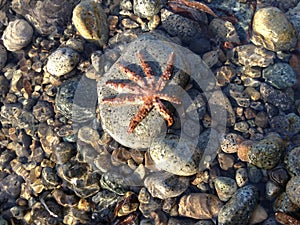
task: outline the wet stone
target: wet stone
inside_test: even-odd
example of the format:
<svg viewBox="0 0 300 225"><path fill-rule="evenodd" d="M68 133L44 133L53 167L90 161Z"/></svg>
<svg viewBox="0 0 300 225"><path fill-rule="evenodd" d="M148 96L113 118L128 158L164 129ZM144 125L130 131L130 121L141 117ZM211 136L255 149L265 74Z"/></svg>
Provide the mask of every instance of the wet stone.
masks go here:
<svg viewBox="0 0 300 225"><path fill-rule="evenodd" d="M7 60L7 52L5 48L1 43L0 46L0 67L1 71L2 69L5 65Z"/></svg>
<svg viewBox="0 0 300 225"><path fill-rule="evenodd" d="M219 212L219 211L223 205L222 203L215 195L202 193L193 193L188 195L184 195L180 200L179 205L179 215L188 217L196 219L210 219L217 216Z"/></svg>
<svg viewBox="0 0 300 225"><path fill-rule="evenodd" d="M276 199L274 204L274 208L277 212L278 211L289 213L293 213L299 211L299 207L295 204L293 203L289 197L289 196L286 192L282 192Z"/></svg>
<svg viewBox="0 0 300 225"><path fill-rule="evenodd" d="M246 185L248 181L249 180L248 175L246 168L239 168L236 170L235 179L238 187L242 187Z"/></svg>
<svg viewBox="0 0 300 225"><path fill-rule="evenodd" d="M209 27L209 28L214 36L224 42L236 43L240 43L240 40L235 28L231 22L222 19L216 18L215 18L210 22Z"/></svg>
<svg viewBox="0 0 300 225"><path fill-rule="evenodd" d="M200 33L201 29L199 23L196 22L185 17L179 15L167 10L168 9L162 9L161 12L161 17L162 27L172 36L178 36L183 42L187 42L187 43L196 38Z"/></svg>
<svg viewBox="0 0 300 225"><path fill-rule="evenodd" d="M40 100L39 100L35 106L33 108L33 114L38 121L41 122L46 122L46 121L54 116L54 110L52 104L46 101Z"/></svg>
<svg viewBox="0 0 300 225"><path fill-rule="evenodd" d="M270 169L276 166L279 161L281 157L281 155L284 149L283 141L279 135L275 133L270 133L270 134L260 141L256 142L252 145L250 147L248 154L249 159L250 163L260 168L266 169Z"/></svg>
<svg viewBox="0 0 300 225"><path fill-rule="evenodd" d="M300 117L293 113L291 113L287 115L282 115L276 116L271 119L270 124L274 131L278 133L283 135L287 135L292 136L300 132Z"/></svg>
<svg viewBox="0 0 300 225"><path fill-rule="evenodd" d="M286 166L289 172L292 176L300 176L300 167L299 163L300 157L300 147L298 146L294 147L287 153L287 155L285 161Z"/></svg>
<svg viewBox="0 0 300 225"><path fill-rule="evenodd" d="M281 189L281 187L273 182L271 181L267 181L266 185L265 186L265 190L266 188L265 193L267 198L269 199L273 199L280 193Z"/></svg>
<svg viewBox="0 0 300 225"><path fill-rule="evenodd" d="M150 18L157 14L160 10L162 6L162 2L159 0L134 0L133 3L133 8L134 14L142 18Z"/></svg>
<svg viewBox="0 0 300 225"><path fill-rule="evenodd" d="M275 57L275 54L272 52L260 47L256 47L255 45L249 44L247 45L243 45L235 47L233 50L237 55L237 59L239 63L248 67L256 67L254 66L263 67L267 67L271 64L272 64Z"/></svg>
<svg viewBox="0 0 300 225"><path fill-rule="evenodd" d="M282 91L275 89L269 85L264 83L260 85L260 93L264 101L273 105L284 111L287 111L292 109L293 105L293 101L289 96L288 94Z"/></svg>
<svg viewBox="0 0 300 225"><path fill-rule="evenodd" d="M103 47L106 43L108 38L108 28L106 15L103 9L100 4L92 0L84 0L79 3L73 10L72 21L75 27L82 37Z"/></svg>
<svg viewBox="0 0 300 225"><path fill-rule="evenodd" d="M151 157L155 163L155 166L158 168L180 176L188 176L192 175L196 173L203 153L197 146L197 143L194 143L194 141L189 140L170 135L162 140L153 142L150 147L150 153Z"/></svg>
<svg viewBox="0 0 300 225"><path fill-rule="evenodd" d="M236 182L232 178L226 177L217 177L214 181L214 185L217 192L218 196L221 201L228 201L237 190L237 186Z"/></svg>
<svg viewBox="0 0 300 225"><path fill-rule="evenodd" d="M151 175L147 176L144 182L145 187L146 187L152 196L157 198L164 199L176 197L183 193L188 187L189 185L189 179L185 177L181 177L165 172L156 172L158 173L149 174Z"/></svg>
<svg viewBox="0 0 300 225"><path fill-rule="evenodd" d="M4 31L2 37L4 47L5 46L7 50L12 51L16 51L20 50L25 47L32 41L33 31L32 27L30 25L26 20L21 19L17 19L15 20L10 22Z"/></svg>
<svg viewBox="0 0 300 225"><path fill-rule="evenodd" d="M260 169L253 165L249 164L248 165L247 167L248 171L248 175L250 182L255 183L259 183L261 180L263 176L263 175Z"/></svg>
<svg viewBox="0 0 300 225"><path fill-rule="evenodd" d="M188 64L197 62L198 70L203 71L201 75L206 74L207 70L202 61L197 61L201 59L196 56L188 62L186 57L182 57L183 52L187 51L191 53L188 49L180 48L172 43L168 42L163 42L164 38L162 35L155 36L150 34L146 34L141 36L131 43L130 43L116 63L107 71L99 81L97 85L98 91L98 98L101 121L104 130L119 143L127 147L139 149L149 147L152 141L162 135L166 130L166 124L165 120L155 108L149 112L145 118L140 122L131 133L129 129L129 125L133 118L139 110L142 104L133 104L121 97L122 104L112 104L108 101L103 101L103 99L113 99L118 96L118 92L114 90L106 85L107 81L133 82L129 80L128 76L117 67L118 63L132 69L140 76L144 76L137 54L139 51L150 64L155 76L159 77L165 68L166 61L169 57L172 45L175 58L175 69L169 83L162 92L171 93L176 96L181 96L182 92L180 87L185 87L189 78L187 74L192 74L195 66L189 68ZM171 105L177 106L174 104L165 103L166 107L172 111ZM128 92L124 93L125 97Z"/></svg>
<svg viewBox="0 0 300 225"><path fill-rule="evenodd" d="M275 7L268 7L257 10L254 16L252 25L253 29L253 35L251 41L257 45L263 46L267 49L274 51L287 51L294 47L295 47L297 40L296 31L290 22L289 22L284 13Z"/></svg>
<svg viewBox="0 0 300 225"><path fill-rule="evenodd" d="M0 185L0 190L1 190L11 197L13 198L17 198L20 194L21 190L21 184L22 182L19 176L15 174L12 174L5 177L5 178L1 180Z"/></svg>
<svg viewBox="0 0 300 225"><path fill-rule="evenodd" d="M299 207L300 207L300 176L295 176L290 179L291 180L287 183L286 190L287 194L290 200Z"/></svg>
<svg viewBox="0 0 300 225"><path fill-rule="evenodd" d="M221 143L221 148L223 152L228 153L236 153L238 150L238 145L243 141L243 137L237 134L233 133L230 133L226 135L224 139Z"/></svg>
<svg viewBox="0 0 300 225"><path fill-rule="evenodd" d="M254 121L256 126L263 128L267 127L267 126L269 122L268 118L265 112L262 111L260 112L255 115L255 119Z"/></svg>
<svg viewBox="0 0 300 225"><path fill-rule="evenodd" d="M238 190L232 197L221 209L218 215L218 221L220 225L239 224L241 220L243 223L247 224L258 202L258 192L254 186L249 185L239 189Z"/></svg>
<svg viewBox="0 0 300 225"><path fill-rule="evenodd" d="M221 168L222 169L226 171L233 167L234 162L234 158L235 159L233 155L231 155L223 153L219 153L218 156L218 161Z"/></svg>
<svg viewBox="0 0 300 225"><path fill-rule="evenodd" d="M55 104L57 111L66 117L66 118L71 119L72 117L73 122L78 122L83 123L91 120L95 118L95 110L97 98L96 84L95 81L89 79L83 76L79 81L77 80L67 80L61 84L55 99Z"/></svg>
<svg viewBox="0 0 300 225"><path fill-rule="evenodd" d="M233 67L227 66L223 66L217 70L216 74L217 84L220 86L224 86L231 81L236 74L235 69Z"/></svg>
<svg viewBox="0 0 300 225"><path fill-rule="evenodd" d="M79 55L76 51L72 49L67 47L62 47L64 48L59 48L52 53L48 58L47 65L47 71L51 74L57 76L62 76L70 72L75 68L79 61Z"/></svg>
<svg viewBox="0 0 300 225"><path fill-rule="evenodd" d="M300 22L299 18L300 14L300 5L299 2L297 6L293 8L289 8L289 9L286 13L286 15L289 21L292 23L298 34L300 33Z"/></svg>
<svg viewBox="0 0 300 225"><path fill-rule="evenodd" d="M263 71L262 77L269 83L273 86L279 89L284 89L292 86L297 83L296 76L296 75L290 65L286 63L276 63L274 64L269 66L265 69Z"/></svg>

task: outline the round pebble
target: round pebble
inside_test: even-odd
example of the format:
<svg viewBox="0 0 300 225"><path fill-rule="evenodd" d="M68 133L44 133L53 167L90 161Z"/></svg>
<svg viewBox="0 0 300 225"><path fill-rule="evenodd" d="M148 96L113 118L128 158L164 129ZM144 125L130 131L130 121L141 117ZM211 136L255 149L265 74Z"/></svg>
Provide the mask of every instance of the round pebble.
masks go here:
<svg viewBox="0 0 300 225"><path fill-rule="evenodd" d="M247 224L258 202L258 192L254 186L250 185L244 187L237 190L237 191L232 197L221 209L218 215L218 225L240 224L242 220L244 224Z"/></svg>
<svg viewBox="0 0 300 225"><path fill-rule="evenodd" d="M158 198L163 199L172 198L180 195L181 194L188 188L189 184L189 179L185 177L182 177L178 176L165 172L156 172L158 173L153 173L146 177L145 181L144 179L144 184L152 196Z"/></svg>
<svg viewBox="0 0 300 225"><path fill-rule="evenodd" d="M2 44L0 44L0 70L5 66L7 59L7 52L6 50Z"/></svg>
<svg viewBox="0 0 300 225"><path fill-rule="evenodd" d="M16 51L20 50L28 45L32 40L33 33L33 29L27 21L23 19L17 19L15 20L10 22L4 31L2 37L3 43L7 50L12 51Z"/></svg>
<svg viewBox="0 0 300 225"><path fill-rule="evenodd" d="M70 72L75 68L78 63L80 58L78 53L72 49L67 47L63 47L56 50L48 57L47 65L47 71L51 74L57 76L61 76L66 74Z"/></svg>
<svg viewBox="0 0 300 225"><path fill-rule="evenodd" d="M246 168L239 168L236 170L235 179L238 187L242 187L246 185L248 181L249 180L248 175Z"/></svg>
<svg viewBox="0 0 300 225"><path fill-rule="evenodd" d="M287 183L286 190L287 194L290 200L299 207L300 207L300 176L295 176L290 179L291 180Z"/></svg>
<svg viewBox="0 0 300 225"><path fill-rule="evenodd" d="M276 166L279 161L281 157L281 155L284 149L283 141L279 135L275 133L272 133L260 141L254 143L250 146L248 154L249 160L250 163L260 168L265 169L270 169Z"/></svg>
<svg viewBox="0 0 300 225"><path fill-rule="evenodd" d="M237 190L237 186L236 182L232 178L226 177L217 177L214 182L214 185L219 198L222 201L228 201Z"/></svg>
<svg viewBox="0 0 300 225"><path fill-rule="evenodd" d="M188 176L196 174L203 152L198 148L196 148L197 143L196 143L191 140L189 140L170 135L164 139L157 141L153 141L150 147L150 153L151 157L155 163L155 166L160 169L170 172L170 173L182 176Z"/></svg>
<svg viewBox="0 0 300 225"><path fill-rule="evenodd" d="M84 0L79 3L73 10L72 21L75 27L82 37L88 40L96 43L103 47L106 43L108 38L108 28L106 14L102 8L100 4L95 1L91 0Z"/></svg>
<svg viewBox="0 0 300 225"><path fill-rule="evenodd" d="M290 22L289 22L284 13L275 7L268 7L257 10L253 18L253 22L252 26L253 30L253 35L251 41L257 45L261 45L270 50L275 51L287 51L296 46L297 38L296 31Z"/></svg>
<svg viewBox="0 0 300 225"><path fill-rule="evenodd" d="M134 0L133 2L133 6L134 14L142 18L150 18L157 14L160 10L162 6L162 2L159 0Z"/></svg>
<svg viewBox="0 0 300 225"><path fill-rule="evenodd" d="M276 63L272 65L271 65L265 69L263 71L262 77L269 83L273 86L279 89L284 89L292 86L297 83L296 75L290 65L286 63Z"/></svg>
<svg viewBox="0 0 300 225"><path fill-rule="evenodd" d="M219 39L224 42L239 43L240 43L240 40L235 28L231 22L219 18L215 18L210 22L209 27L209 28L213 35L218 39Z"/></svg>
<svg viewBox="0 0 300 225"><path fill-rule="evenodd" d="M185 195L180 199L179 206L178 210L180 215L196 219L210 219L217 216L219 211L223 205L222 203L215 195L202 193L191 193L193 194Z"/></svg>
<svg viewBox="0 0 300 225"><path fill-rule="evenodd" d="M300 176L300 146L295 146L297 147L292 148L287 154L285 162L288 170L291 175L294 176Z"/></svg>
<svg viewBox="0 0 300 225"><path fill-rule="evenodd" d="M236 153L238 151L239 145L244 139L243 138L243 137L235 133L230 133L226 135L224 139L221 143L221 148L223 152L228 153Z"/></svg>

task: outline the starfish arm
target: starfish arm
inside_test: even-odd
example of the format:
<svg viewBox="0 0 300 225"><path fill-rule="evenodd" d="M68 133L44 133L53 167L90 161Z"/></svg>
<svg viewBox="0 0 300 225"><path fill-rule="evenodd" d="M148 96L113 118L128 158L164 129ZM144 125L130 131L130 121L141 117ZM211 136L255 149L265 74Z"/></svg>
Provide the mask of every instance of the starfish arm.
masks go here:
<svg viewBox="0 0 300 225"><path fill-rule="evenodd" d="M106 98L102 99L102 103L106 104L115 105L120 105L129 104L134 105L141 104L145 101L143 101L143 96L141 95L125 95L127 96L122 96L111 98Z"/></svg>
<svg viewBox="0 0 300 225"><path fill-rule="evenodd" d="M134 116L130 122L128 129L128 133L132 133L137 126L148 114L153 107L153 105L152 101L146 101L140 108L139 110Z"/></svg>
<svg viewBox="0 0 300 225"><path fill-rule="evenodd" d="M168 60L167 65L162 75L159 79L157 85L157 91L162 91L165 87L173 72L174 66L173 66L175 59L175 57L174 52L171 52L171 53Z"/></svg>
<svg viewBox="0 0 300 225"><path fill-rule="evenodd" d="M177 104L181 104L181 100L179 99L175 96L170 95L161 93L157 95L158 98L164 100Z"/></svg>
<svg viewBox="0 0 300 225"><path fill-rule="evenodd" d="M173 123L174 122L173 115L159 99L155 99L157 100L153 103L154 105L154 106L157 110L164 118L167 122L167 126L171 126Z"/></svg>
<svg viewBox="0 0 300 225"><path fill-rule="evenodd" d="M111 81L107 81L106 84L108 87L113 89L119 93L123 93L138 94L142 92L142 90L139 86L134 83L130 82L131 83L124 83Z"/></svg>
<svg viewBox="0 0 300 225"><path fill-rule="evenodd" d="M150 78L148 79L147 80L148 84L151 89L153 88L153 83L155 79L152 79L155 77L154 73L152 69L147 61L145 61L144 56L140 53L142 52L138 52L137 54L141 64L143 70L147 78Z"/></svg>
<svg viewBox="0 0 300 225"><path fill-rule="evenodd" d="M120 64L117 64L117 67L124 73L128 76L128 78L134 82L141 87L146 87L146 83L144 79L135 72L131 70L127 67Z"/></svg>

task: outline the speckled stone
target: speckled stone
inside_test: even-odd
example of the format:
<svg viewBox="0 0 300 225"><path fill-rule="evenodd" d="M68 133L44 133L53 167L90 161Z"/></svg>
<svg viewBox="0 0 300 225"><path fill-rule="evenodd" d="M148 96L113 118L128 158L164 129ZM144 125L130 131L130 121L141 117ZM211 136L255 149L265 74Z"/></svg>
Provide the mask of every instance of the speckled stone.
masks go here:
<svg viewBox="0 0 300 225"><path fill-rule="evenodd" d="M291 23L289 22L284 13L275 7L268 7L257 10L254 16L252 25L253 29L253 35L251 41L257 45L261 45L270 50L275 51L287 51L296 46L297 38L296 31Z"/></svg>
<svg viewBox="0 0 300 225"><path fill-rule="evenodd" d="M100 4L95 1L91 0L83 0L74 8L73 12L72 21L75 27L82 37L99 45L103 47L106 43L108 38L108 28L106 15L103 9Z"/></svg>
<svg viewBox="0 0 300 225"><path fill-rule="evenodd" d="M62 47L64 48L59 48L52 53L48 58L47 65L46 63L47 71L51 74L57 76L62 76L70 72L75 68L79 61L79 54L75 51L73 49L66 47Z"/></svg>
<svg viewBox="0 0 300 225"><path fill-rule="evenodd" d="M270 122L270 125L273 129L276 132L283 135L287 135L292 136L300 132L300 117L294 113L290 113L287 115L279 115L272 118Z"/></svg>
<svg viewBox="0 0 300 225"><path fill-rule="evenodd" d="M235 133L230 133L226 135L224 139L221 143L221 148L223 152L228 153L236 153L238 150L238 145L244 140L243 137Z"/></svg>
<svg viewBox="0 0 300 225"><path fill-rule="evenodd" d="M300 146L297 146L293 148L288 152L285 160L286 166L289 172L292 176L300 176Z"/></svg>
<svg viewBox="0 0 300 225"><path fill-rule="evenodd" d="M210 21L209 28L213 35L217 38L224 42L236 43L240 43L240 40L235 28L231 22L219 18L214 18L211 22Z"/></svg>
<svg viewBox="0 0 300 225"><path fill-rule="evenodd" d="M0 70L5 66L7 59L7 52L6 50L2 44L0 44Z"/></svg>
<svg viewBox="0 0 300 225"><path fill-rule="evenodd" d="M160 10L162 6L162 2L159 0L134 0L133 2L133 6L134 14L140 17L145 18L150 18L157 14Z"/></svg>
<svg viewBox="0 0 300 225"><path fill-rule="evenodd" d="M210 219L217 216L220 209L223 205L222 203L215 195L203 193L193 193L188 195L184 195L180 200L179 204L179 208L178 210L180 215L197 219Z"/></svg>
<svg viewBox="0 0 300 225"><path fill-rule="evenodd" d="M232 178L226 177L217 177L214 181L214 185L219 198L222 201L228 201L236 191L237 190L237 186L236 182Z"/></svg>
<svg viewBox="0 0 300 225"><path fill-rule="evenodd" d="M240 224L242 220L244 224L247 224L258 202L258 192L254 186L250 185L249 185L239 189L238 190L232 197L221 209L218 215L218 224L221 225L231 225Z"/></svg>
<svg viewBox="0 0 300 225"><path fill-rule="evenodd" d="M260 87L260 93L264 101L271 104L279 109L280 109L283 111L287 111L292 109L293 107L293 101L289 95L286 92L276 89L269 85L265 83L262 83Z"/></svg>
<svg viewBox="0 0 300 225"><path fill-rule="evenodd" d="M300 176L295 176L290 179L291 180L287 183L286 190L287 194L290 200L299 207L300 207Z"/></svg>
<svg viewBox="0 0 300 225"><path fill-rule="evenodd" d="M157 141L153 141L150 147L150 153L151 157L155 163L155 166L160 169L170 172L170 173L182 176L188 176L196 174L203 152L197 147L197 143L195 141L189 140L173 135L169 135L164 139Z"/></svg>
<svg viewBox="0 0 300 225"><path fill-rule="evenodd" d="M22 19L17 19L15 20L10 22L4 31L2 36L3 44L6 48L7 50L12 51L16 51L20 50L28 45L32 40L33 33L33 29L29 23L26 20Z"/></svg>
<svg viewBox="0 0 300 225"><path fill-rule="evenodd" d="M162 9L161 12L161 17L162 27L172 36L178 36L183 42L187 42L187 43L194 39L200 34L201 30L200 24L196 22L180 15L172 12L166 9Z"/></svg>
<svg viewBox="0 0 300 225"><path fill-rule="evenodd" d="M189 184L189 179L185 177L182 177L171 174L167 172L156 172L158 173L153 173L146 177L144 181L145 186L153 197L163 199L172 198L180 195L181 194L188 188Z"/></svg>
<svg viewBox="0 0 300 225"><path fill-rule="evenodd" d="M297 6L293 8L289 8L289 10L287 13L286 11L286 15L290 22L291 22L299 35L300 31L300 18L299 20L300 16L300 1Z"/></svg>
<svg viewBox="0 0 300 225"><path fill-rule="evenodd" d="M284 145L283 141L279 135L275 133L270 133L270 134L265 137L265 138L258 142L256 142L252 145L251 146L248 153L249 161L252 164L260 168L265 169L270 169L276 166L279 161L281 157L281 155L284 149Z"/></svg>
<svg viewBox="0 0 300 225"><path fill-rule="evenodd" d="M265 69L263 71L262 77L269 83L273 86L279 89L284 89L292 86L297 83L296 75L290 65L286 63L276 63L272 65L271 65Z"/></svg>
<svg viewBox="0 0 300 225"><path fill-rule="evenodd" d="M233 49L234 53L236 53L238 62L243 65L252 67L258 66L259 67L267 67L274 62L275 54L272 52L260 47L258 47L252 44L248 44L246 45L242 45L238 46Z"/></svg>
<svg viewBox="0 0 300 225"><path fill-rule="evenodd" d="M114 64L103 76L98 83L98 100L102 125L106 132L122 145L133 148L148 148L155 138L161 137L161 133L164 133L166 129L166 123L164 119L157 110L153 109L149 113L138 125L132 133L128 133L128 127L131 120L138 111L141 105L126 104L118 105L111 105L103 103L102 99L117 96L118 93L106 85L107 80L121 80L128 81L128 76L125 74ZM131 43L130 43L116 63L128 66L136 71L139 75L144 76L136 53L141 51L147 61L151 62L155 76L160 76L166 65L167 60L171 51L174 51L175 57L175 69L168 85L164 90L168 93L179 96L181 95L182 88L186 85L189 78L188 74L192 74L196 71L201 71L201 76L211 76L211 72L199 57L187 49L170 42L165 37L160 35L156 36L150 34L146 34L141 36ZM172 111L171 104L166 104L166 107ZM172 104L174 108L177 105Z"/></svg>
<svg viewBox="0 0 300 225"><path fill-rule="evenodd" d="M246 185L249 179L248 176L247 169L242 167L243 168L239 168L236 170L235 179L236 183L238 187L242 187Z"/></svg>

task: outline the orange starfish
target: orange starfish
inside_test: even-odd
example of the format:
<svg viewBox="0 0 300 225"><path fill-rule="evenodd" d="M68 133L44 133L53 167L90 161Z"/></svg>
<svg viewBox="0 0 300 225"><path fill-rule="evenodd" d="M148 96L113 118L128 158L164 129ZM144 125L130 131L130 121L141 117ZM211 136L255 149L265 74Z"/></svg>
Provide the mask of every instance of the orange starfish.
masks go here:
<svg viewBox="0 0 300 225"><path fill-rule="evenodd" d="M166 86L173 72L173 65L175 57L173 51L170 55L168 60L167 65L161 76L157 80L152 69L149 64L145 60L142 54L139 51L137 54L144 72L145 76L140 76L135 72L123 65L117 63L117 67L124 73L125 73L132 82L127 82L107 81L106 84L107 86L124 95L112 98L105 98L101 101L104 103L113 105L128 104L142 104L138 111L131 120L127 131L131 134L138 125L148 114L154 107L164 118L167 122L168 127L172 125L174 121L172 113L168 110L161 100L165 100L177 104L181 104L181 101L176 97L162 92Z"/></svg>

